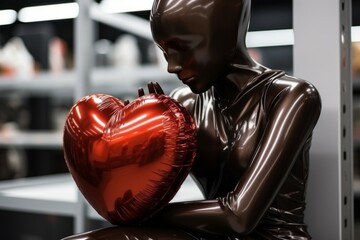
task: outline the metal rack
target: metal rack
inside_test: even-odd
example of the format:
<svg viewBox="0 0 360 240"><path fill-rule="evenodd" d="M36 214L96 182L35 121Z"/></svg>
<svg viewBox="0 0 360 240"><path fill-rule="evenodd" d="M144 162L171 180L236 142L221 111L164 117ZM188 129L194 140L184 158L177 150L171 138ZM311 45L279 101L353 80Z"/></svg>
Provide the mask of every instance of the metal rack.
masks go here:
<svg viewBox="0 0 360 240"><path fill-rule="evenodd" d="M27 78L12 78L0 77L0 92L5 95L16 91L16 94L58 95L72 98L76 100L92 92L101 92L109 94L119 94L127 96L135 96L137 88L144 87L149 80L157 80L166 92L180 85L180 81L172 81L174 77L167 73L160 64L144 65L134 68L121 69L109 68L94 68L93 62L94 26L95 20L116 27L147 39L152 39L148 22L137 17L126 14L107 14L103 12L98 4L91 0L78 0L79 8L79 15L75 21L75 70L57 74L42 72ZM87 203L78 190L70 175L65 175L40 177L21 180L4 181L0 182L0 208L18 211L53 214L74 217L74 233L85 231L88 219L103 219ZM0 146L5 147L38 148L62 149L62 132L18 132L0 134ZM195 199L200 193L194 183L189 178L181 189L183 193L174 200L190 196ZM130 19L134 24L129 25Z"/></svg>
<svg viewBox="0 0 360 240"><path fill-rule="evenodd" d="M166 72L166 71L155 64L149 64L136 67L130 69L108 68L97 68L90 71L90 82L89 91L105 92L111 94L122 93L122 92L134 94L134 89L137 89L137 87L144 86L149 79L154 79L164 86L164 89L171 89L175 86L177 81L171 81L175 78ZM57 94L68 97L73 97L73 91L79 78L78 79L76 71L69 71L57 74L45 72L42 72L25 79L10 77L12 78L0 77L0 93L4 94L16 91L17 94Z"/></svg>

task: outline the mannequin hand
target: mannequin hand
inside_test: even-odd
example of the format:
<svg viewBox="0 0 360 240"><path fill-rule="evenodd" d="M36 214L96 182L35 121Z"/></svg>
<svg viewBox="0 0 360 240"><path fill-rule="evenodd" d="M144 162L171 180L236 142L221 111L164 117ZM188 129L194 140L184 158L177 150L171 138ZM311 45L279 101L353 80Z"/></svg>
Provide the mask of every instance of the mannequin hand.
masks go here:
<svg viewBox="0 0 360 240"><path fill-rule="evenodd" d="M164 92L158 82L149 82L148 84L148 88L149 94L153 94L151 93L158 94L163 94L164 96ZM141 97L145 95L145 92L143 88L139 88L138 91L138 97ZM125 106L129 104L130 102L129 100L125 100L124 103Z"/></svg>
<svg viewBox="0 0 360 240"><path fill-rule="evenodd" d="M148 84L148 88L149 94L153 94L151 93L158 94L164 94L164 92L159 84L160 83L154 82L149 82ZM138 91L138 96L140 97L145 95L145 93L143 88L139 88Z"/></svg>

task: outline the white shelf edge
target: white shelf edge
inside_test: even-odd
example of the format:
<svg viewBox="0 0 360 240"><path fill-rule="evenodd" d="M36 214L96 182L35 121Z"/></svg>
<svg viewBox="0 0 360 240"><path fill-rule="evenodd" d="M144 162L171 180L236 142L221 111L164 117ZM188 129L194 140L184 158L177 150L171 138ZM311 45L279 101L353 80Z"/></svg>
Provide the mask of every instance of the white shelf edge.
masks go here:
<svg viewBox="0 0 360 240"><path fill-rule="evenodd" d="M15 132L5 133L0 132L0 147L12 147L35 148L53 148L58 149L63 147L62 139L63 133L59 131L38 131L26 132L19 131Z"/></svg>
<svg viewBox="0 0 360 240"><path fill-rule="evenodd" d="M47 176L24 179L12 180L0 182L0 209L14 211L20 211L36 213L55 214L75 217L78 205L77 200L77 187L70 174L61 174L59 175ZM174 198L171 202L191 201L204 199L200 191L192 179L188 177L183 184ZM104 220L87 202L87 212L86 214L88 219ZM54 192L57 192L56 196L54 196Z"/></svg>
<svg viewBox="0 0 360 240"><path fill-rule="evenodd" d="M180 80L175 80L175 76L167 73L165 69L161 69L158 65L152 64L150 65L145 65L127 69L125 68L97 68L92 71L91 76L91 86L92 90L101 90L114 91L116 90L120 93L125 91L129 91L133 92L138 86L147 87L143 85L148 81L157 81L160 83L171 86L180 84ZM71 91L75 87L76 75L76 71L67 71L59 74L47 72L42 72L28 78L8 77L0 76L0 91L6 91L13 90L37 93L35 92L42 92L49 93L49 91Z"/></svg>
<svg viewBox="0 0 360 240"><path fill-rule="evenodd" d="M74 217L74 213L77 206L75 202L74 203L58 201L52 201L37 199L20 198L14 197L5 197L1 196L0 207L1 209L11 211L27 212L34 213L51 214L55 215L68 216Z"/></svg>
<svg viewBox="0 0 360 240"><path fill-rule="evenodd" d="M36 213L51 214L74 217L74 213L77 207L76 190L72 190L66 187L66 192L61 192L62 188L57 190L55 187L62 186L67 186L73 184L75 185L69 174L60 174L58 175L46 176L23 179L19 179L4 181L0 181L0 209L4 210L28 212ZM47 191L48 196L43 197L45 193L42 191ZM54 196L54 192L57 192L59 197Z"/></svg>
<svg viewBox="0 0 360 240"><path fill-rule="evenodd" d="M68 182L72 181L72 177L69 173L65 173L63 174L58 174L43 176L24 178L15 179L11 180L6 180L0 181L0 192L3 190L9 189L26 187L35 186L39 186L51 184L55 184L59 183Z"/></svg>

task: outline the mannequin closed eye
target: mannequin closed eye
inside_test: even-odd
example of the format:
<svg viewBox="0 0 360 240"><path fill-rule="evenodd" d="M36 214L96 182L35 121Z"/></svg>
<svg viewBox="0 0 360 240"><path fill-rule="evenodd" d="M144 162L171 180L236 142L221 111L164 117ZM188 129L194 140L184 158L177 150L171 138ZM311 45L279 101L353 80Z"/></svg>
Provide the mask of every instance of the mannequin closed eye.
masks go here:
<svg viewBox="0 0 360 240"><path fill-rule="evenodd" d="M197 35L182 35L167 39L163 39L159 41L157 41L158 43L159 48L163 50L165 52L169 50L167 49L171 49L180 52L185 52L196 48L200 46L205 42L203 38L199 35L195 34Z"/></svg>
<svg viewBox="0 0 360 240"><path fill-rule="evenodd" d="M168 48L172 49L176 51L183 52L190 50L190 45L188 41L185 41L177 39L173 39L166 42L167 49Z"/></svg>

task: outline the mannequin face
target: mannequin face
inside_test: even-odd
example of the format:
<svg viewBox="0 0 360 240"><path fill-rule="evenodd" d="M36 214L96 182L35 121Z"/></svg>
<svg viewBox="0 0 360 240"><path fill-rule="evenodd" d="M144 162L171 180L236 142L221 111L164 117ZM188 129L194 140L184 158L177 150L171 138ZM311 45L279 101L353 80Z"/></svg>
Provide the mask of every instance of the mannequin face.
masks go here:
<svg viewBox="0 0 360 240"><path fill-rule="evenodd" d="M193 1L185 0L179 0L175 1L169 0L159 1L155 2L152 14L151 25L154 39L156 43L163 52L168 64L168 71L177 75L180 80L185 84L189 86L194 93L200 93L209 89L217 80L223 76L232 57L236 46L238 21L228 21L233 18L225 17L228 13L218 10L219 5L215 0L211 1L197 0ZM230 30L235 28L235 32Z"/></svg>

